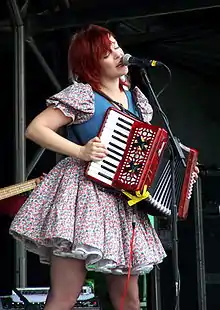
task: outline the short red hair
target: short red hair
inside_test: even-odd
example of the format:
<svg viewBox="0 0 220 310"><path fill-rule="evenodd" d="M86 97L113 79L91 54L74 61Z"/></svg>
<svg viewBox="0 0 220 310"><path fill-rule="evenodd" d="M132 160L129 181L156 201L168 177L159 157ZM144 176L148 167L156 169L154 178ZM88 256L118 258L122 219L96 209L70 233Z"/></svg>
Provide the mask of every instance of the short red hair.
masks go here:
<svg viewBox="0 0 220 310"><path fill-rule="evenodd" d="M111 42L109 38L110 36L114 36L111 31L103 27L96 25L89 25L86 29L82 29L74 35L69 48L68 55L69 68L74 78L76 77L82 82L90 84L94 90L100 90L100 60L103 56L111 51Z"/></svg>

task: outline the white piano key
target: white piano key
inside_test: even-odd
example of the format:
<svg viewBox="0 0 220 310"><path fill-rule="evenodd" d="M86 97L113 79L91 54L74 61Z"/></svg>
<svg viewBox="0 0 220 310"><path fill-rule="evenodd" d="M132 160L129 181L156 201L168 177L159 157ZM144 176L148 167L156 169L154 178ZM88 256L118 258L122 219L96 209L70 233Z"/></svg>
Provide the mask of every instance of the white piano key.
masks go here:
<svg viewBox="0 0 220 310"><path fill-rule="evenodd" d="M111 128L113 128L117 127L117 122L119 126L120 126L120 125L125 127L128 128L128 131L130 127L131 128L133 123L129 124L125 122L123 122L123 120L118 119L120 118L109 118L105 123L104 127L108 127L107 126Z"/></svg>
<svg viewBox="0 0 220 310"><path fill-rule="evenodd" d="M104 160L109 162L111 164L115 166L118 166L119 162L120 161L117 161L112 158L108 157L108 155L101 161L96 162L98 161L95 162L98 163L100 162L100 167L101 165ZM93 163L92 161L91 165ZM110 167L112 166L110 165L109 165Z"/></svg>
<svg viewBox="0 0 220 310"><path fill-rule="evenodd" d="M128 118L124 115L120 114L118 117L118 120L128 125L132 125L134 122L134 121Z"/></svg>
<svg viewBox="0 0 220 310"><path fill-rule="evenodd" d="M135 123L133 122L135 121L119 113L116 113L118 112L112 110L109 114L109 115L108 119L112 120L114 119L118 119L120 118L131 124Z"/></svg>
<svg viewBox="0 0 220 310"><path fill-rule="evenodd" d="M116 140L109 136L103 136L105 137L100 137L100 139L105 146L107 147L111 144L108 144L111 142L118 146L120 148L124 150L125 150L126 146L126 143L123 143L117 140Z"/></svg>
<svg viewBox="0 0 220 310"><path fill-rule="evenodd" d="M108 177L112 179L113 179L113 178L115 174L116 173L112 173L104 169L103 169L100 167L94 166L92 164L89 170L91 174L92 175L102 173L106 175Z"/></svg>
<svg viewBox="0 0 220 310"><path fill-rule="evenodd" d="M128 137L124 137L118 133L113 132L112 135L112 140L118 141L126 144L128 139Z"/></svg>
<svg viewBox="0 0 220 310"><path fill-rule="evenodd" d="M102 168L104 172L105 169L102 167L100 166L102 165L106 167L106 168L111 170L115 172L116 172L117 168L117 166L115 167L112 166L107 164L108 163L98 162L92 162L91 166L95 168L96 166L98 170L99 169L101 170Z"/></svg>
<svg viewBox="0 0 220 310"><path fill-rule="evenodd" d="M115 154L112 150L108 149L107 152L108 152L107 156L111 158L110 155L113 156L117 161L118 159L118 163L122 158L122 155Z"/></svg>
<svg viewBox="0 0 220 310"><path fill-rule="evenodd" d="M123 116L119 116L117 117L110 117L106 120L106 124L111 124L115 123L114 124L118 122L119 123L124 126L128 127L128 128L132 126L134 122L135 121L132 121Z"/></svg>
<svg viewBox="0 0 220 310"><path fill-rule="evenodd" d="M129 135L131 127L129 130L126 130L120 127L116 127L118 126L116 124L114 128L112 126L108 126L108 124L105 128L104 130L103 128L102 134L110 134L108 133L112 134L116 132L114 131L116 131L120 132L121 136L125 135L127 138Z"/></svg>
<svg viewBox="0 0 220 310"><path fill-rule="evenodd" d="M111 148L112 150L120 154L121 156L122 157L124 153L124 151L119 148L118 145L107 144L109 145L107 147Z"/></svg>
<svg viewBox="0 0 220 310"><path fill-rule="evenodd" d="M119 160L117 161L112 158L108 157L108 155L104 158L102 159L104 160L95 161L91 162L90 166L91 165L93 165L95 163L97 167L99 164L100 168L102 164L109 166L111 168L113 164L113 168L116 167L118 167L119 161Z"/></svg>
<svg viewBox="0 0 220 310"><path fill-rule="evenodd" d="M110 134L111 135L116 132L119 132L122 137L124 137L122 136L128 137L130 132L130 128L129 130L126 130L120 127L117 127L116 123L114 127L110 126L107 125L103 130L101 134L102 135Z"/></svg>
<svg viewBox="0 0 220 310"><path fill-rule="evenodd" d="M99 175L97 171L93 171L93 173L88 175L90 175L90 176L100 181L101 181L106 184L111 185L112 185L112 181L108 179L103 177L100 175Z"/></svg>
<svg viewBox="0 0 220 310"><path fill-rule="evenodd" d="M107 128L106 130L101 133L100 138L101 139L102 137L106 137L107 136L112 137L113 135L118 137L120 139L126 142L128 140L129 134L128 132L126 135L124 135L120 134L120 131L114 132L116 131L110 130Z"/></svg>

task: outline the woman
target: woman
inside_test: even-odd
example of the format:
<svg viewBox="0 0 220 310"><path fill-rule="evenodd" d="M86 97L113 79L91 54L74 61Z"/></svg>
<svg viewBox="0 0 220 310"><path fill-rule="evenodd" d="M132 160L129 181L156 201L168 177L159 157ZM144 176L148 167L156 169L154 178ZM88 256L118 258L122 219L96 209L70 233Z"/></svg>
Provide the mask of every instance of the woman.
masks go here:
<svg viewBox="0 0 220 310"><path fill-rule="evenodd" d="M115 192L106 189L85 177L85 168L89 161L99 160L105 157L107 153L107 149L97 136L98 130L102 123L105 111L115 104L105 98L105 94L114 101L119 103L125 108L136 114L140 113L144 121L149 122L152 117L152 109L147 100L138 88L134 89L132 98L130 91L124 89L124 83L121 78L128 74L128 68L121 63L123 52L111 32L104 28L92 25L77 33L72 40L69 51L69 62L72 74L75 79L73 84L47 100L48 107L34 119L28 127L26 133L26 137L45 148L68 156L55 166L38 186L20 210L12 223L10 231L13 236L25 242L28 250L37 253L43 261L51 264L51 291L44 310L70 310L78 297L88 269L105 273L112 304L116 310L120 309L120 302L127 279L129 260L130 242L132 234L132 222L135 214L136 225L131 275L124 306L126 310L139 310L138 281L138 274L150 271L155 264L161 263L166 255L156 233L150 223L147 215L140 214L127 204L127 200ZM60 136L55 132L63 125L68 125L69 140Z"/></svg>

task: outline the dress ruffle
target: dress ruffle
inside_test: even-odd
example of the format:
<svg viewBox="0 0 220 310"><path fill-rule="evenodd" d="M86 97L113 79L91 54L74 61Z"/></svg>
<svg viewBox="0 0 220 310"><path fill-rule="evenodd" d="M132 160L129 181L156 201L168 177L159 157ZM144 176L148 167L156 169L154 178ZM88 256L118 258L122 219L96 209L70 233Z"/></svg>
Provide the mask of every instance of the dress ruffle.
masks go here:
<svg viewBox="0 0 220 310"><path fill-rule="evenodd" d="M74 118L73 124L79 124L89 120L93 116L94 112L94 93L90 85L76 82L63 90L47 99L46 103L49 107L49 105L54 105L54 107L60 109L66 117Z"/></svg>
<svg viewBox="0 0 220 310"><path fill-rule="evenodd" d="M93 116L95 107L94 102L94 93L90 85L81 83L74 81L74 83L63 90L47 99L46 103L49 107L49 105L54 105L54 107L60 109L67 117L74 118L73 124L79 124L87 121ZM147 99L138 87L135 87L133 91L136 103L142 115L144 121L148 123L152 120L153 114L153 110Z"/></svg>
<svg viewBox="0 0 220 310"><path fill-rule="evenodd" d="M135 216L136 225L132 264L132 273L137 274L149 272L155 264L160 264L166 255L159 239L146 214L128 206L126 199L119 194L103 190L99 185L85 177L85 163L76 159L67 157L56 165L32 193L16 215L10 228L10 233L16 238L25 243L27 250L34 252L40 256L41 262L50 263L50 257L52 253L62 257L71 257L85 260L87 269L106 273L121 274L127 273L129 262L130 243L132 235L132 220Z"/></svg>

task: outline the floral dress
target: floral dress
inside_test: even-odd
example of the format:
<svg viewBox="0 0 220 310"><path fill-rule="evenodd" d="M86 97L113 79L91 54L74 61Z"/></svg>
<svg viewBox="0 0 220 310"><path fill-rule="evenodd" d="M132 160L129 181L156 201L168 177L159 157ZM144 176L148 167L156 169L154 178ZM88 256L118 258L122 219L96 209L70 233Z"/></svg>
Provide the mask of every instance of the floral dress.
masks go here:
<svg viewBox="0 0 220 310"><path fill-rule="evenodd" d="M135 216L135 234L131 267L131 274L141 274L149 272L156 265L162 262L166 254L158 237L148 218L148 214L135 208L128 206L127 199L118 193L105 190L97 183L88 179L85 175L86 162L72 157L67 157L62 160L47 174L43 180L34 190L15 216L10 228L10 233L17 239L25 243L27 250L38 254L42 263L50 263L51 254L59 256L84 260L87 270L116 274L127 274L130 256L130 244L132 236L132 222ZM47 105L53 104L55 108L59 109L68 117L75 116L74 124L80 124L92 118L95 110L94 92L89 84L75 83L47 100ZM141 112L144 121L149 122L152 117L152 109L146 98L139 89L135 87L134 92L136 99L136 104Z"/></svg>

